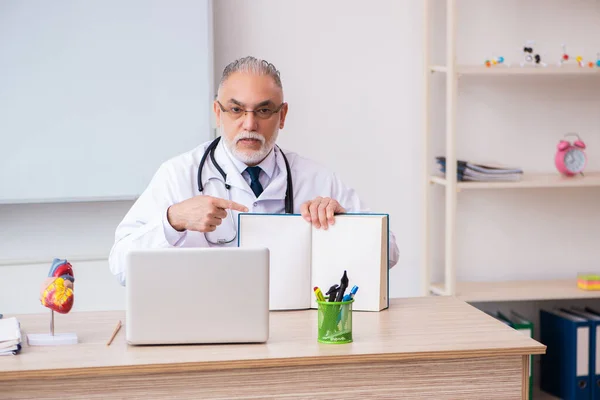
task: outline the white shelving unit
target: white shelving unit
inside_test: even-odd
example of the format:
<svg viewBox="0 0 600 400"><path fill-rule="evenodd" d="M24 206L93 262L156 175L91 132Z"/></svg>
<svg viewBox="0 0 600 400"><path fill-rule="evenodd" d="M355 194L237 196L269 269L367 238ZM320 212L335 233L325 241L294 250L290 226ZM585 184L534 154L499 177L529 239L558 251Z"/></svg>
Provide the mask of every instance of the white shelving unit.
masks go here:
<svg viewBox="0 0 600 400"><path fill-rule="evenodd" d="M489 68L483 65L479 66L467 65L455 65L454 70L457 77L464 76L506 76L515 75L538 76L551 76L555 75L564 76L600 75L600 70L596 68L581 67L571 64L562 66L550 65L546 67L508 67L500 65L493 68ZM448 73L448 66L442 65L431 65L427 68L431 72Z"/></svg>
<svg viewBox="0 0 600 400"><path fill-rule="evenodd" d="M507 189L527 189L593 187L600 187L600 172L587 172L582 176L571 178L563 177L557 173L543 174L524 174L522 180L515 182L457 182L456 131L457 88L460 76L485 76L491 79L500 76L550 76L558 79L569 76L580 76L584 79L596 79L592 75L600 77L600 68L590 68L573 65L538 67L524 66L526 67L497 65L492 68L481 65L457 65L456 60L456 0L446 0L446 65L431 65L430 54L431 0L424 0L423 20L424 52L424 101L423 110L424 150L423 156L424 164L423 188L424 196L422 267L422 295L453 295L470 302L594 298L600 298L600 291L585 291L577 288L575 280L555 280L539 282L456 282L457 265L455 261L456 235L456 214L460 191L478 189L494 190ZM430 88L431 74L442 73L446 78L446 129L445 134L446 156L446 177L433 175L430 166L433 159L430 149ZM431 283L431 251L429 226L430 220L430 200L432 185L442 185L445 190L445 218L444 245L445 249L444 270L444 282Z"/></svg>
<svg viewBox="0 0 600 400"><path fill-rule="evenodd" d="M423 146L423 197L424 210L422 218L423 233L422 244L422 295L451 295L470 303L482 304L486 307L502 308L498 303L509 304L521 303L525 309L535 308L538 301L588 301L600 299L600 291L587 291L579 289L575 279L470 282L457 281L456 244L457 205L463 191L484 191L508 189L537 190L600 187L600 172L587 171L583 176L567 178L557 173L525 173L519 182L463 182L457 180L456 116L459 79L477 78L480 84L500 80L544 79L545 84L551 86L553 81L559 82L564 79L581 79L594 80L600 76L600 68L580 67L576 65L550 65L543 67L494 65L491 69L483 65L461 65L456 63L456 30L457 24L456 7L460 0L446 0L446 22L445 65L435 65L430 62L430 29L433 25L431 8L434 4L439 6L442 0L423 0L423 35L424 39L423 52L424 95L423 116L424 141ZM442 75L445 79L445 142L446 172L445 177L433 173L432 167L435 154L431 150L431 95L430 88L434 74ZM440 282L431 282L433 248L431 244L430 225L432 210L431 194L435 186L443 189L445 214L443 231L444 255L443 265L444 279ZM546 400L557 399L539 388L539 364L534 360L534 377L533 398ZM531 319L536 325L540 320L533 314ZM539 329L534 327L534 337L539 337Z"/></svg>
<svg viewBox="0 0 600 400"><path fill-rule="evenodd" d="M516 301L556 300L569 299L591 299L600 297L598 291L592 291L580 290L575 284L573 279L564 279L562 280L538 281L527 281L481 282L458 282L455 287L456 291L454 295L461 300L468 302L493 302ZM430 290L435 294L445 294L445 289L442 284L432 284Z"/></svg>
<svg viewBox="0 0 600 400"><path fill-rule="evenodd" d="M506 189L529 188L557 188L580 187L596 187L600 186L600 172L594 172L590 173L585 173L584 176L578 176L569 178L556 174L524 174L520 181L494 182L456 182L456 187L457 191L471 189ZM429 182L446 186L448 185L446 178L438 176L431 176Z"/></svg>

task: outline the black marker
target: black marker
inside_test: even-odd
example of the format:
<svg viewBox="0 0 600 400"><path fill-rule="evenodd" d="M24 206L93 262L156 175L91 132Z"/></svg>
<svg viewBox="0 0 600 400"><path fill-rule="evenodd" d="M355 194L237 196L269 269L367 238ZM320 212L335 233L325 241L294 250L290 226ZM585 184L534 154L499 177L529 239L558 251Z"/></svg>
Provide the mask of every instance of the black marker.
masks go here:
<svg viewBox="0 0 600 400"><path fill-rule="evenodd" d="M341 279L341 285L337 293L336 302L341 302L343 299L344 293L348 286L349 280L346 271L344 271L344 273Z"/></svg>
<svg viewBox="0 0 600 400"><path fill-rule="evenodd" d="M338 285L336 284L332 286L331 286L329 290L325 294L330 296L329 297L328 301L331 302L335 301L336 296L339 289Z"/></svg>

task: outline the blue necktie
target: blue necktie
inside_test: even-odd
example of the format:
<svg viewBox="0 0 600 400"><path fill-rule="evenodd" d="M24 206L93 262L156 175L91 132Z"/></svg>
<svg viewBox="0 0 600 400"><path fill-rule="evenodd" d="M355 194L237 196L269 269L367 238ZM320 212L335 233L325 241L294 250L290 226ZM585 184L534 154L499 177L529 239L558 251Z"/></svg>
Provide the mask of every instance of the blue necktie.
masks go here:
<svg viewBox="0 0 600 400"><path fill-rule="evenodd" d="M251 180L250 186L254 193L257 198L258 198L263 191L263 188L259 180L259 176L261 169L261 168L257 166L252 166L254 167L249 167L245 170L250 174Z"/></svg>

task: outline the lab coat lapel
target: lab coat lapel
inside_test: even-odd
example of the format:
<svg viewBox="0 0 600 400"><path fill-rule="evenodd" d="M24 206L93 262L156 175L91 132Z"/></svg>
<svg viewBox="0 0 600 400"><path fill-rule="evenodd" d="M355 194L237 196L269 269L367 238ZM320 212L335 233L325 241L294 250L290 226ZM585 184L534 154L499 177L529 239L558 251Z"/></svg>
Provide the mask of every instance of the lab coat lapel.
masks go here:
<svg viewBox="0 0 600 400"><path fill-rule="evenodd" d="M276 146L275 151L277 167L269 185L263 191L259 198L261 200L281 200L285 199L285 197L287 186L287 179L286 166L280 151Z"/></svg>
<svg viewBox="0 0 600 400"><path fill-rule="evenodd" d="M226 153L223 147L224 145L222 138L215 150L215 158L227 176L226 182L233 187L240 189L253 195L253 193L250 187L238 170L233 164ZM216 173L219 174L217 170L213 167Z"/></svg>

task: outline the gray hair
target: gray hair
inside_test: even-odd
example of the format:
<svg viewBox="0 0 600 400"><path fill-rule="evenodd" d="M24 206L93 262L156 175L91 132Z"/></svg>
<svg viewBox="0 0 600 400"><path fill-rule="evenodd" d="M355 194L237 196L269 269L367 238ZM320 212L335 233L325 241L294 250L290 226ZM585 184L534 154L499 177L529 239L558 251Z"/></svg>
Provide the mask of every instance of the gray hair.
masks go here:
<svg viewBox="0 0 600 400"><path fill-rule="evenodd" d="M278 87L282 88L282 85L279 72L274 65L264 60L255 58L256 57L248 56L236 60L227 65L224 70L219 84L218 90L219 92L223 84L228 78L232 74L235 72L242 72L251 73L259 75L267 75L272 77Z"/></svg>

